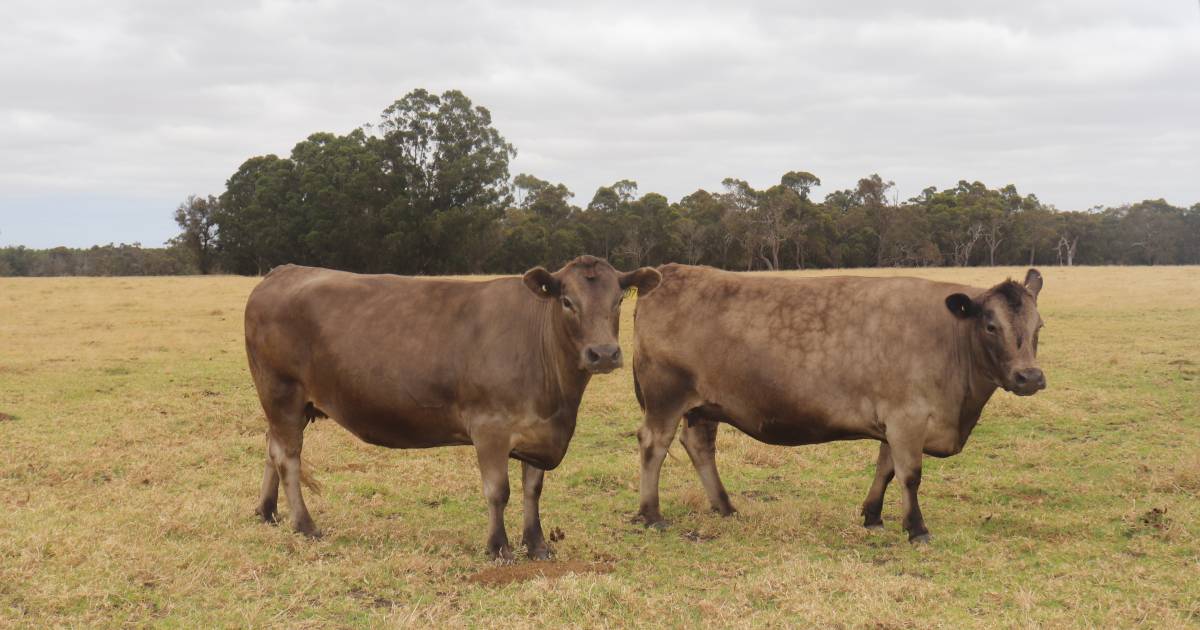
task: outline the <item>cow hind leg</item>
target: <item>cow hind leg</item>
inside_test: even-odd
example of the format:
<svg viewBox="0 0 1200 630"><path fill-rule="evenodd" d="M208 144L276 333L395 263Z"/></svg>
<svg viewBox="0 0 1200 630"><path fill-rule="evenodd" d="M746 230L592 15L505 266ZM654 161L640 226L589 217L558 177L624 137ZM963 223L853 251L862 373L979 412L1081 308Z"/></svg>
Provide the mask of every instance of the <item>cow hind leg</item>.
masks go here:
<svg viewBox="0 0 1200 630"><path fill-rule="evenodd" d="M864 519L864 527L873 530L883 529L883 522L881 516L885 492L888 485L893 478L895 472L889 445L884 441L880 445L876 468L875 477L862 506L861 513Z"/></svg>
<svg viewBox="0 0 1200 630"><path fill-rule="evenodd" d="M261 489L259 505L256 509L256 513L265 523L274 524L278 523L278 493L280 480L278 472L271 459L270 452L270 438L268 433L267 452Z"/></svg>
<svg viewBox="0 0 1200 630"><path fill-rule="evenodd" d="M303 427L293 429L272 433L270 448L271 458L277 470L287 498L293 529L309 538L320 538L321 534L312 519L304 500L300 484L309 481L302 471L301 454L303 438Z"/></svg>
<svg viewBox="0 0 1200 630"><path fill-rule="evenodd" d="M720 479L716 464L716 440L718 429L718 422L695 417L689 413L686 417L686 423L681 433L680 440L689 456L705 490L713 510L724 516L730 516L736 512Z"/></svg>
<svg viewBox="0 0 1200 630"><path fill-rule="evenodd" d="M528 463L522 463L523 515L524 522L522 542L525 547L530 558L537 560L546 560L552 555L552 550L545 540L540 518L539 504L544 480L545 471Z"/></svg>
<svg viewBox="0 0 1200 630"><path fill-rule="evenodd" d="M303 443L303 433L308 421L304 414L305 402L303 391L297 384L279 379L260 384L260 395L268 422L268 461L275 474L265 469L259 509L260 516L265 520L277 503L278 485L282 484L286 495L293 529L311 538L318 538L321 534L315 525L306 506L301 489L302 483L315 487L315 483L302 471L301 454Z"/></svg>
<svg viewBox="0 0 1200 630"><path fill-rule="evenodd" d="M669 446L678 427L680 415L676 413L658 414L647 412L643 426L639 429L638 434L641 457L640 500L639 512L635 517L635 521L642 521L647 527L664 528L668 525L663 518L660 510L659 489L661 468L668 451Z"/></svg>

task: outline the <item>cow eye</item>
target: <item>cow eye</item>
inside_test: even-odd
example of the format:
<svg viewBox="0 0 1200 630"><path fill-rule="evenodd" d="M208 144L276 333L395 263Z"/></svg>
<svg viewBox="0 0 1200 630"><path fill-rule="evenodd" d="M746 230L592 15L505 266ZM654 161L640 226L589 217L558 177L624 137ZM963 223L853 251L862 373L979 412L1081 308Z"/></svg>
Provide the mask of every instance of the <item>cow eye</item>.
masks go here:
<svg viewBox="0 0 1200 630"><path fill-rule="evenodd" d="M990 323L988 323L985 328L988 333L992 334L996 334L998 330L998 329L994 324Z"/></svg>
<svg viewBox="0 0 1200 630"><path fill-rule="evenodd" d="M573 302L567 297L563 296L561 300L563 307L568 310L573 312L575 310Z"/></svg>

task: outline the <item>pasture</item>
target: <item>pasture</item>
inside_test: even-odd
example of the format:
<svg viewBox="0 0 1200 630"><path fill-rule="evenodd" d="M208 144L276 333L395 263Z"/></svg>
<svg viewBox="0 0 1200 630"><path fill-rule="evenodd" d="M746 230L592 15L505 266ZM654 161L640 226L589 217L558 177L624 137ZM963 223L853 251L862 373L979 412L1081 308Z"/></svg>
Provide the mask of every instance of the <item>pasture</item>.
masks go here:
<svg viewBox="0 0 1200 630"><path fill-rule="evenodd" d="M899 524L899 493L890 488L880 534L860 527L859 507L871 482L877 443L863 441L794 448L764 446L722 426L717 460L739 514L726 520L712 514L686 455L676 442L663 470L663 512L673 525L662 532L628 522L638 506L636 430L641 420L628 368L591 380L568 456L546 479L541 512L558 561L497 566L484 559L486 510L472 448L394 451L362 444L330 420L317 421L306 433L305 457L324 489L306 498L325 537L315 542L253 518L264 456L264 421L245 364L241 312L256 277L0 279L0 628L65 625L274 626L283 627L473 625L480 626L771 625L810 624L826 627L1174 627L1200 624L1200 270L1193 268L1050 268L1043 268L1041 360L1050 387L1031 399L997 392L962 454L948 459L926 458L920 502L934 539L930 546L910 546ZM988 286L1025 269L970 269L850 271L865 275L918 275ZM514 461L507 523L515 544L520 532L519 467ZM631 352L633 302L623 308L622 344Z"/></svg>

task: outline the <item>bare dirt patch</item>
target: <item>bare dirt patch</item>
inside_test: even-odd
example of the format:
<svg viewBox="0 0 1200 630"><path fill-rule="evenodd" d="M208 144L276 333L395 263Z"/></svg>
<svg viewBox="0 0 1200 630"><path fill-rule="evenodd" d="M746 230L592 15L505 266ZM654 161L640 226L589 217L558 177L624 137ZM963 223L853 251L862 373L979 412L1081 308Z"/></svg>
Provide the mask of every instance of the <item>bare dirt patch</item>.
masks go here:
<svg viewBox="0 0 1200 630"><path fill-rule="evenodd" d="M571 574L595 573L599 574L610 573L615 569L612 562L556 561L552 562L534 561L489 567L469 577L468 582L492 586L497 586L517 582L521 582L543 577L552 580Z"/></svg>
<svg viewBox="0 0 1200 630"><path fill-rule="evenodd" d="M1164 508L1158 508L1156 507L1148 511L1140 517L1139 522L1143 525L1147 527L1159 530L1163 530L1167 528L1168 522L1166 515L1167 510Z"/></svg>

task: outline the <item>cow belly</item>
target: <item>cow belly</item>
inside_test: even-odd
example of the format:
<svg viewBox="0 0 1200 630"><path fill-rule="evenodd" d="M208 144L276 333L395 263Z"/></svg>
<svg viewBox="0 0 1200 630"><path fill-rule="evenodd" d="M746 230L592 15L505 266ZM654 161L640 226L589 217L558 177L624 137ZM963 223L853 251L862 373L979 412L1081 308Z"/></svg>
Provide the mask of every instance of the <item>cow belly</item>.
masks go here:
<svg viewBox="0 0 1200 630"><path fill-rule="evenodd" d="M783 414L759 415L749 413L731 413L727 410L715 405L706 405L689 412L697 416L729 424L758 441L773 445L792 446L823 443L832 441L874 438L879 437L866 430L832 422L829 418L821 414L797 412Z"/></svg>
<svg viewBox="0 0 1200 630"><path fill-rule="evenodd" d="M455 422L438 414L387 414L358 411L349 413L332 414L333 419L364 442L382 447L407 449L470 444L470 438Z"/></svg>
<svg viewBox="0 0 1200 630"><path fill-rule="evenodd" d="M779 419L767 419L758 424L729 422L758 441L773 445L792 446L815 444L843 440L862 439L872 437L863 432L824 424L816 417L794 417L783 420Z"/></svg>

